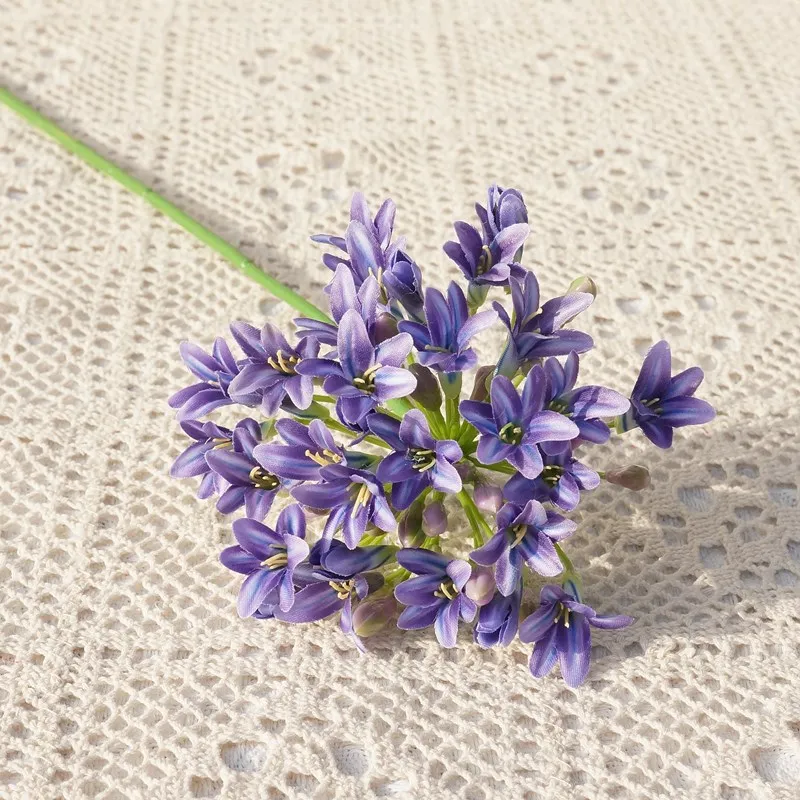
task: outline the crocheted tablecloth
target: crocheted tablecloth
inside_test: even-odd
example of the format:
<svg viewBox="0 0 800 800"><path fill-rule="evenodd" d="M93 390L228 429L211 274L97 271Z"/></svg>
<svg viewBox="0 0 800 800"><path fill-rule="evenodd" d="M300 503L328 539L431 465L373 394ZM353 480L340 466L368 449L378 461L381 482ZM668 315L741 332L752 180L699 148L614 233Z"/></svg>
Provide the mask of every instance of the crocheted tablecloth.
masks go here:
<svg viewBox="0 0 800 800"><path fill-rule="evenodd" d="M627 392L649 344L669 338L678 368L699 363L708 375L701 393L720 410L714 424L678 433L673 450L657 451L637 432L591 457L594 467L638 461L652 467L653 487L640 495L606 485L583 501L571 552L584 577L587 601L608 613L631 613L638 623L622 632L595 632L591 677L575 691L555 675L537 682L527 672L528 647L481 652L463 631L458 648L444 652L429 633L378 636L362 658L331 622L298 627L239 619L234 606L239 580L216 560L231 540L230 523L166 472L184 442L165 399L189 380L176 351L182 338L207 346L234 319L288 323L293 314L171 222L0 108L0 796L11 798L465 798L678 798L734 800L800 797L800 602L798 251L800 244L800 16L792 0L643 0L283 2L5 0L0 75L20 95L229 239L268 271L319 303L328 274L308 234L345 228L351 191L363 187L373 205L390 194L399 203L398 228L435 286L455 276L440 247L493 180L525 192L534 232L525 254L548 295L560 293L577 274L592 274L601 292L583 319L598 343L582 374Z"/></svg>

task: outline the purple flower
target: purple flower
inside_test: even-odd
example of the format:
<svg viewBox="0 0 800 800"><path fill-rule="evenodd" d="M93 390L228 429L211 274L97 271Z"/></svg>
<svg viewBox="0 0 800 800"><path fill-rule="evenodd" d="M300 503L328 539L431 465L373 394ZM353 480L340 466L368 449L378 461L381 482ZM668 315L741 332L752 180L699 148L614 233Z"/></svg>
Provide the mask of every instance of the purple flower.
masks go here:
<svg viewBox="0 0 800 800"><path fill-rule="evenodd" d="M671 377L671 355L668 343L662 340L652 347L647 354L632 393L630 410L620 418L620 429L625 431L638 426L651 442L657 446L665 449L671 447L674 428L705 423L715 418L715 411L709 403L693 396L705 376L701 368L691 367Z"/></svg>
<svg viewBox="0 0 800 800"><path fill-rule="evenodd" d="M501 374L512 377L521 366L541 357L566 355L573 351L580 353L588 351L593 345L592 338L583 332L572 330L563 330L563 326L588 307L595 299L590 293L574 292L549 300L539 309L540 296L538 282L533 272L527 272L523 280L511 278L510 283L514 318L509 317L504 307L496 301L493 305L505 326L509 329L509 340L497 366Z"/></svg>
<svg viewBox="0 0 800 800"><path fill-rule="evenodd" d="M423 305L422 278L421 272L417 264L402 250L398 249L387 264L386 270L378 280L381 285L389 301L395 301L405 310L412 319L419 321L424 319ZM395 316L402 316L394 310ZM390 302L388 306L394 305Z"/></svg>
<svg viewBox="0 0 800 800"><path fill-rule="evenodd" d="M254 456L254 449L261 441L261 430L259 424L251 419L244 419L237 424L233 434L233 449L219 449L209 451L206 455L208 466L230 485L222 494L217 503L217 509L224 514L228 514L245 505L247 517L261 521L269 511L277 493L286 482L277 476L266 471L257 461Z"/></svg>
<svg viewBox="0 0 800 800"><path fill-rule="evenodd" d="M229 395L229 387L234 378L239 374L239 366L223 338L216 338L210 355L198 346L188 342L182 342L180 346L181 357L187 367L200 381L176 392L168 400L170 407L178 409L177 419L181 421L197 419L222 406L231 404L235 401ZM249 395L241 395L236 402L249 406L257 406L260 401L260 394L254 393Z"/></svg>
<svg viewBox="0 0 800 800"><path fill-rule="evenodd" d="M238 544L223 551L220 556L221 563L233 571L247 575L240 590L237 606L240 617L250 617L264 604L277 605L281 611L288 611L295 601L295 589L293 579L295 568L309 555L309 547L305 540L306 530L305 516L299 505L291 505L281 512L273 529L254 520L243 518L233 522L233 532Z"/></svg>
<svg viewBox="0 0 800 800"><path fill-rule="evenodd" d="M405 630L421 629L433 625L436 637L441 646L449 648L456 646L459 619L469 623L474 619L477 608L477 604L463 592L471 574L471 567L467 562L459 559L450 559L445 555L421 548L406 548L397 552L397 560L400 565L418 576L400 583L395 589L395 598L406 607L401 614L397 623L398 628Z"/></svg>
<svg viewBox="0 0 800 800"><path fill-rule="evenodd" d="M362 600L383 585L384 580L381 574L373 571L386 562L396 550L392 547L381 546L347 549L341 542L333 541L327 551L319 541L314 546L309 557L309 566L311 570L311 582L296 593L293 604L289 610L274 609L273 613L276 618L293 623L304 623L317 621L341 611L340 629L354 639L359 649L364 649L354 631L353 618L353 600Z"/></svg>
<svg viewBox="0 0 800 800"><path fill-rule="evenodd" d="M323 261L330 269L335 271L339 265L345 265L352 274L357 286L361 285L370 274L377 276L378 271L386 267L387 253L390 257L398 245L390 245L396 211L396 207L392 199L386 199L372 219L364 194L357 192L352 196L350 216L351 221L344 237L322 234L310 237L313 241L330 245L344 252L347 258L327 253L323 257Z"/></svg>
<svg viewBox="0 0 800 800"><path fill-rule="evenodd" d="M432 486L435 490L450 494L459 492L462 487L461 478L453 464L462 458L462 450L454 440L434 440L426 419L420 410L411 410L404 416L402 422L383 414L373 414L369 419L369 428L394 448L395 452L383 459L377 468L377 477L380 482L392 484L392 504L397 510L407 509L426 487Z"/></svg>
<svg viewBox="0 0 800 800"><path fill-rule="evenodd" d="M329 394L341 398L341 414L349 423L356 423L379 404L389 399L404 397L412 392L416 385L416 379L410 371L401 367L413 345L411 336L402 333L375 346L370 339L364 322L357 311L351 309L344 314L339 325L337 337L338 362L331 359L308 359L297 365L302 374L325 378L323 388Z"/></svg>
<svg viewBox="0 0 800 800"><path fill-rule="evenodd" d="M610 435L610 427L599 417L616 417L626 412L630 406L629 401L621 394L605 387L593 385L574 388L578 377L579 363L578 354L573 351L568 356L563 366L556 358L552 357L546 360L544 367L547 380L545 407L563 414L573 420L579 429L581 440L599 444L606 442ZM550 453L563 452L568 446L567 443L545 443L541 448Z"/></svg>
<svg viewBox="0 0 800 800"><path fill-rule="evenodd" d="M530 670L533 676L542 677L549 674L558 659L563 679L570 687L576 687L583 683L588 673L591 653L591 639L590 626L603 629L618 629L628 626L635 620L627 615L606 616L597 614L595 610L581 602L577 588L572 581L566 581L563 589L550 584L541 589L539 608L519 625L519 637L522 642L535 644L530 660Z"/></svg>
<svg viewBox="0 0 800 800"><path fill-rule="evenodd" d="M511 380L500 374L493 379L490 391L491 403L468 400L460 402L461 415L475 426L481 434L477 452L478 459L485 464L493 464L506 460L518 469L525 477L534 478L542 472L543 464L537 443L552 441L567 441L576 437L579 431L575 423L564 416L553 411L543 410L545 394L545 377L541 367L536 367L528 374L521 398Z"/></svg>
<svg viewBox="0 0 800 800"><path fill-rule="evenodd" d="M202 423L190 420L180 423L182 430L194 440L175 460L170 470L170 475L175 478L202 477L197 494L198 498L204 499L223 490L227 485L219 475L211 470L206 461L206 454L212 450L232 447L233 432L212 422Z"/></svg>
<svg viewBox="0 0 800 800"><path fill-rule="evenodd" d="M528 222L527 210L521 193L515 189L503 189L495 184L488 188L488 200L486 209L477 203L475 207L483 229L484 241L488 244L502 231L517 224Z"/></svg>
<svg viewBox="0 0 800 800"><path fill-rule="evenodd" d="M320 419L313 419L308 426L287 418L278 420L275 425L276 431L286 444L282 445L273 443L261 444L254 448L254 458L268 472L285 479L305 481L320 481L320 470L325 467L340 463L345 459L344 451L335 441L331 433Z"/></svg>
<svg viewBox="0 0 800 800"><path fill-rule="evenodd" d="M497 532L486 544L472 552L470 556L476 563L486 566L496 564L495 580L500 593L509 597L521 583L523 563L536 572L548 577L560 574L564 569L553 543L571 535L577 527L576 523L554 512L545 510L544 506L535 500L530 500L523 506L508 503L501 508L496 517Z"/></svg>
<svg viewBox="0 0 800 800"><path fill-rule="evenodd" d="M241 371L231 381L228 391L233 400L240 403L240 398L258 394L261 398L260 410L267 416L274 416L287 395L295 407L303 410L311 405L313 394L313 378L297 373L296 367L304 359L317 357L319 350L319 341L313 337L301 338L296 348L291 347L281 332L268 321L260 331L249 323L237 322L230 325L231 333L246 355L246 359L241 365Z"/></svg>
<svg viewBox="0 0 800 800"><path fill-rule="evenodd" d="M474 638L477 644L485 649L500 645L504 647L511 643L516 635L519 623L519 617L522 593L522 583L519 581L513 592L508 597L497 591L489 603L480 609L477 622L474 631Z"/></svg>
<svg viewBox="0 0 800 800"><path fill-rule="evenodd" d="M322 535L327 546L337 529L343 528L345 542L348 548L354 549L364 535L368 524L372 524L384 531L389 532L396 530L397 523L385 496L382 483L370 472L341 463L320 469L321 482L316 484L304 484L293 488L292 495L303 505L316 509L332 509Z"/></svg>
<svg viewBox="0 0 800 800"><path fill-rule="evenodd" d="M427 288L425 295L424 309L426 324L412 321L401 321L398 325L400 330L412 336L414 345L419 352L418 361L423 365L447 373L463 372L477 365L477 357L474 351L468 347L471 338L492 324L496 319L496 314L489 310L478 313L470 317L466 298L462 290L455 282L450 282L446 298L437 288Z"/></svg>
<svg viewBox="0 0 800 800"><path fill-rule="evenodd" d="M600 483L600 475L573 457L571 448L567 448L564 452L552 455L544 454L542 472L533 481L520 474L512 476L505 486L503 492L506 499L521 505L533 498L542 502L551 502L565 511L571 511L578 505L581 491L594 490Z"/></svg>
<svg viewBox="0 0 800 800"><path fill-rule="evenodd" d="M338 325L347 311L356 310L364 322L371 340L374 344L378 343L376 327L378 319L378 306L380 295L380 288L376 279L370 275L357 289L351 272L341 264L337 269L328 287L330 312L335 324L327 323L309 318L298 318L294 320L298 327L298 335L315 337L321 343L337 348ZM327 357L336 358L335 348Z"/></svg>
<svg viewBox="0 0 800 800"><path fill-rule="evenodd" d="M449 241L444 246L445 252L456 264L470 283L478 286L487 285L507 286L511 275L522 280L527 271L515 261L515 256L523 245L529 233L529 226L524 223L514 224L501 230L485 243L479 232L468 223L458 221L454 225L458 241Z"/></svg>

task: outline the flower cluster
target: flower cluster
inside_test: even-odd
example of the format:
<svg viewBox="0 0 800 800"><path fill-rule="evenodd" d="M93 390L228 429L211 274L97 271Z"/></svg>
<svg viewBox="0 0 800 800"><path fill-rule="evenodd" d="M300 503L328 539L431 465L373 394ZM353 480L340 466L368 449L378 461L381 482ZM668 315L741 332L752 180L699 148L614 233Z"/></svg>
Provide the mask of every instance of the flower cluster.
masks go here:
<svg viewBox="0 0 800 800"><path fill-rule="evenodd" d="M578 526L566 516L603 480L637 490L649 485L648 470L635 464L599 472L590 466L592 448L637 427L656 447L670 447L674 428L708 422L715 414L710 404L694 396L704 374L696 366L673 376L668 343L659 341L648 353L629 397L600 385L579 385L579 358L593 348L591 336L568 326L593 303L596 287L589 278L577 278L562 296L541 302L537 276L521 264L529 231L527 210L520 191L491 186L487 206L476 205L480 227L456 221L455 238L443 248L464 278L442 289L422 286L422 272L394 233L395 204L387 199L373 217L362 194L355 194L345 236L321 235L312 238L336 250L322 257L333 276L326 290L331 313L296 320L296 332L288 337L268 321L260 329L240 321L230 327L242 357L236 357L223 339L216 339L210 354L194 344L181 345L182 359L198 381L169 398L191 443L171 467L175 477L200 477L199 498L214 497L222 514L245 510L232 524L236 544L221 552L222 565L244 576L237 603L240 616L300 623L338 616L340 627L358 646L392 620L403 630L431 627L442 647L455 647L460 626L467 625L479 647L506 646L516 638L533 645L529 668L534 676L545 676L558 660L563 678L572 687L584 682L590 664L590 628L620 628L632 623L632 617L599 615L581 599L579 577L564 548ZM480 363L474 339L491 325L505 332L505 344L492 362ZM229 404L252 410L231 429L202 418ZM523 588L538 576L545 578L537 608L526 616ZM321 533L312 544L307 539L308 515L322 515ZM475 371L472 392L464 398L463 375ZM447 514L446 497L461 505L464 514ZM269 523L275 499L282 511Z"/></svg>

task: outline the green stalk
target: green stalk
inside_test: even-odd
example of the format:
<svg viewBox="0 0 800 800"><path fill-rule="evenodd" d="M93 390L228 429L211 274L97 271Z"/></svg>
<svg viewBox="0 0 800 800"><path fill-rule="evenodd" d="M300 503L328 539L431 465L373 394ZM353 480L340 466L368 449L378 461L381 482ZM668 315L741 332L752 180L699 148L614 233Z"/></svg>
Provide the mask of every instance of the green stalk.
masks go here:
<svg viewBox="0 0 800 800"><path fill-rule="evenodd" d="M490 527L484 518L483 515L465 489L462 489L456 496L463 509L473 531L473 540L476 548L482 546L485 542L484 533L491 537L493 533Z"/></svg>
<svg viewBox="0 0 800 800"><path fill-rule="evenodd" d="M0 86L0 102L16 113L32 126L53 139L68 151L92 167L112 178L133 193L141 197L152 206L216 252L245 275L262 286L277 298L283 301L305 316L324 322L333 322L326 314L287 286L264 272L231 244L220 237L146 185L100 155L86 144L72 137L52 121L38 112L7 89Z"/></svg>

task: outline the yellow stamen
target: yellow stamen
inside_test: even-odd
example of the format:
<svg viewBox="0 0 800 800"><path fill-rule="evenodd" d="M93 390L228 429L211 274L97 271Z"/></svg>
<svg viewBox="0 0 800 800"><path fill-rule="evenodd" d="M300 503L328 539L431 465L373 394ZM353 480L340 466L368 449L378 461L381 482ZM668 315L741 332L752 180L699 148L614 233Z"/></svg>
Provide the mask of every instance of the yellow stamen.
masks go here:
<svg viewBox="0 0 800 800"><path fill-rule="evenodd" d="M360 489L357 495L354 503L353 510L356 511L363 505L365 506L369 500L370 494L369 486L366 484L362 484Z"/></svg>

